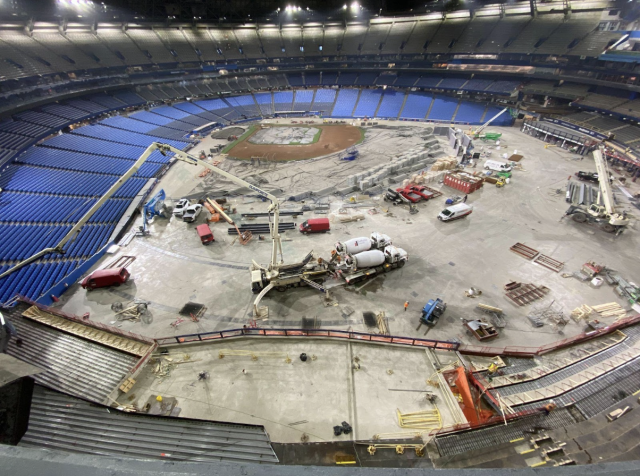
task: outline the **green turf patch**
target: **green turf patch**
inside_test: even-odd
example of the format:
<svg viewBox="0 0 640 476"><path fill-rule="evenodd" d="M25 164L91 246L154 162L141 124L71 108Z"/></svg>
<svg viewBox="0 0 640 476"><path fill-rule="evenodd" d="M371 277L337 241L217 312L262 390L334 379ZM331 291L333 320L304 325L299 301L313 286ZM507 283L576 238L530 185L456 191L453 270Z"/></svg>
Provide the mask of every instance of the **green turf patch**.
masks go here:
<svg viewBox="0 0 640 476"><path fill-rule="evenodd" d="M322 129L318 129L317 133L315 134L311 143L312 144L317 143L322 133Z"/></svg>
<svg viewBox="0 0 640 476"><path fill-rule="evenodd" d="M355 144L353 145L357 145L363 142L365 138L365 129L361 128L359 128L360 130L360 136L361 136L359 141Z"/></svg>
<svg viewBox="0 0 640 476"><path fill-rule="evenodd" d="M224 148L221 152L222 153L227 153L237 145L253 133L257 127L257 125L252 125L236 140L232 142Z"/></svg>

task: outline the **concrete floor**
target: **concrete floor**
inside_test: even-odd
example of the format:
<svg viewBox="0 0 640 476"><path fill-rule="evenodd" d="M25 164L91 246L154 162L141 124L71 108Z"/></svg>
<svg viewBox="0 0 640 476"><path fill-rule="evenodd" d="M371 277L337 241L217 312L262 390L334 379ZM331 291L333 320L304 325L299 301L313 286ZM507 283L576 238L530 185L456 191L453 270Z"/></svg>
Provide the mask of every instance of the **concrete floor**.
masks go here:
<svg viewBox="0 0 640 476"><path fill-rule="evenodd" d="M386 312L391 335L425 337L425 327L417 330L421 308L430 298L441 297L448 305L445 315L426 337L477 344L463 329L460 318L482 317L474 307L480 302L505 309L508 326L487 346L538 346L583 332L584 325L571 322L562 330L548 323L535 330L525 316L530 307L518 308L504 296L503 284L513 281L546 285L551 292L535 305L547 306L553 301L568 314L577 306L615 302L628 306L606 284L599 289L533 264L508 249L518 241L566 263L565 272L578 271L584 262L592 260L620 271L627 279L638 281L640 239L635 222L618 238L591 227L559 220L568 207L563 198L567 177L579 170L596 170L591 158L576 161L576 156L557 148L544 149L544 144L512 128L490 128L502 132L506 151L523 154L523 171L514 171L512 183L501 189L488 185L467 198L475 211L467 218L447 224L436 220L446 198L459 192L439 184L430 184L443 192L443 197L419 204L420 213L411 216L405 207L389 207L393 215L365 213L365 221L332 225L331 233L305 236L296 231L284 232L283 252L286 262L298 261L311 251L327 258L336 241L383 231L411 256L406 266L353 288L328 281L337 306L324 307L323 295L309 288L269 293L261 303L269 307L270 319L257 323L264 328L301 328L302 318L316 318L320 328L350 329L363 332L378 332L364 324L362 312ZM170 379L160 382L147 366L133 390L139 403L156 394L177 397L182 416L265 424L274 442L297 442L305 432L312 441L333 441L332 427L346 420L353 425L356 438L369 438L380 432L399 432L395 411L412 412L429 407L420 392L390 392L390 388L424 390L433 369L424 351L327 341L286 341L237 341L171 349L179 356L187 352L195 362L178 366ZM176 218L155 220L149 237L135 239L118 253L137 257L129 269L135 279L129 285L87 292L74 284L57 305L65 311L79 315L89 312L91 319L155 338L236 328L248 324L255 295L251 294L248 268L252 259L266 265L270 256L270 242L254 240L242 247L228 235L226 223L211 224L217 242L203 247L194 228L206 219L204 212L195 224L187 224ZM422 142L418 137L398 137L392 129L369 129L358 160L344 163L334 158L318 159L252 168L245 163L223 162L223 168L244 177L257 174L269 181L264 187L288 195L345 183L347 175L380 163ZM174 199L235 188L230 182L198 177L199 168L177 162L159 184ZM150 301L149 313L139 322L116 321L110 304L136 298ZM226 357L218 359L220 346L263 352L287 352L294 361L290 364L275 358ZM176 327L170 326L188 300L204 304L208 310L198 323L188 319ZM237 197L230 200L238 212L265 212L266 204L253 198ZM470 300L463 292L472 285L484 292L480 298ZM355 372L350 367L355 354L361 359L362 370ZM318 358L304 364L297 358L302 351ZM454 422L439 399L445 426ZM344 205L337 197L329 197L332 212ZM207 369L211 380L198 382L197 373ZM206 139L198 149L207 149L219 140ZM454 354L440 356L443 365L456 359ZM300 203L284 202L282 207L300 208ZM629 190L637 194L639 186L630 183ZM402 310L404 301L411 302L407 311ZM107 255L98 266L115 257Z"/></svg>
<svg viewBox="0 0 640 476"><path fill-rule="evenodd" d="M303 317L316 318L322 327L374 332L363 324L363 311L386 311L391 334L424 337L425 327L416 332L421 309L428 299L440 296L448 305L445 316L426 336L439 339L457 339L468 344L477 342L463 330L459 319L482 316L473 308L480 302L504 308L508 322L500 337L488 345L540 345L582 332L584 326L571 321L562 331L549 324L534 330L525 315L531 306L517 307L503 295L502 286L512 280L548 286L551 293L537 305L547 305L553 300L568 313L581 304L599 304L614 301L626 306L607 285L597 289L534 264L508 250L516 242L522 242L565 263L565 271L578 270L585 261L593 260L618 270L629 279L637 281L639 237L636 222L618 238L589 226L576 224L569 220L559 221L567 207L563 194L567 176L578 170L593 170L592 158L576 161L575 156L557 148L544 149L543 143L512 128L494 128L502 132L509 154L516 148L523 156L524 171L515 171L512 183L501 190L489 185L469 196L468 203L475 207L471 217L445 224L435 219L446 198L458 192L445 186L432 183L443 191L443 197L419 204L420 213L411 216L404 207L392 207L392 216L366 214L363 222L332 225L332 233L304 236L295 231L284 232L283 250L286 262L297 261L313 250L316 255L327 257L335 242L380 231L393 237L394 244L409 251L409 265L354 288L328 281L338 305L324 308L322 295L307 287L283 293L272 292L261 302L270 308L270 320L260 322L261 327L299 327ZM138 257L129 269L136 279L123 287L86 292L76 284L61 298L61 309L76 314L91 313L91 319L114 324L113 302L138 298L150 301L150 315L142 321L116 323L124 329L154 337L236 328L249 323L254 295L250 292L248 267L252 259L264 264L270 259L270 243L254 240L245 247L233 242L224 223L212 224L217 242L202 247L194 228L205 219L204 212L195 224L187 224L178 219L157 219L151 226L151 236L136 239L119 253ZM269 177L269 186L288 190L291 183L295 192L338 182L358 168L364 169L402 151L389 136L393 130L368 130L369 142L358 161L338 164L332 159L282 164L260 174ZM203 188L203 179L197 177L198 169L178 162L159 184L175 199ZM168 325L176 320L178 311L188 300L206 304L208 311L198 324L187 320L175 328ZM265 203L240 197L231 200L238 212L265 211ZM479 299L468 299L463 292L473 285L484 292ZM409 149L421 141L417 138L399 138ZM234 165L230 169L245 169L244 175L255 174L257 169ZM330 197L332 211L342 206L338 198ZM282 206L299 208L300 204L285 202ZM326 171L329 163L343 169ZM411 302L408 311L402 311L405 300ZM347 317L344 312L349 307L356 311Z"/></svg>
<svg viewBox="0 0 640 476"><path fill-rule="evenodd" d="M403 429L398 424L396 408L404 413L435 409L426 399L424 390L436 394L436 405L441 414L443 427L455 424L442 395L442 390L427 385L426 380L435 372L424 350L335 341L277 340L241 340L169 347L169 358L179 362L186 353L192 363L178 364L168 378L160 379L152 372L157 366L153 363L147 366L129 393L118 398L121 403L137 402L140 407L152 396L177 397L181 417L229 421L264 425L274 442L299 442L304 433L311 442L372 438L375 434L416 431ZM354 429L350 436L333 437L333 426L339 425L346 420ZM218 353L223 350L249 350L256 355L257 361L248 356L228 355L221 359ZM209 373L209 379L198 381L198 373L204 370ZM357 356L361 369L354 370L353 362ZM303 351L309 358L305 363L298 358ZM292 363L284 361L288 355Z"/></svg>

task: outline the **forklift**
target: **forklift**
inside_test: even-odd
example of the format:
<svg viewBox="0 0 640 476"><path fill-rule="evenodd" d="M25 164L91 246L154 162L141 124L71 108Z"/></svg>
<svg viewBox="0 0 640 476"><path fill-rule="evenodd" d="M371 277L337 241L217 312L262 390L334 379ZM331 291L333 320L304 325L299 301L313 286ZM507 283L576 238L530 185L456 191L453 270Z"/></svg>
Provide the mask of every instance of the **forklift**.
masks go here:
<svg viewBox="0 0 640 476"><path fill-rule="evenodd" d="M420 319L420 323L432 327L434 326L445 311L447 305L439 298L434 299L436 300L430 299L422 310L422 315Z"/></svg>

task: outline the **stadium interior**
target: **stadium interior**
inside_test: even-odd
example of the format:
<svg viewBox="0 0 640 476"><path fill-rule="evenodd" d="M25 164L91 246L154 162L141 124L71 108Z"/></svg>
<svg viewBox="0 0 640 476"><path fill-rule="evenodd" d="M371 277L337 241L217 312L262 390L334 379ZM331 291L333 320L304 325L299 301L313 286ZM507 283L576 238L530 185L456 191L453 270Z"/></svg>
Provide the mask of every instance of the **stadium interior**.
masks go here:
<svg viewBox="0 0 640 476"><path fill-rule="evenodd" d="M294 474L298 466L347 474L418 469L421 473L480 474L484 468L504 474L637 474L640 469L640 293L638 220L640 201L640 6L634 1L344 1L104 0L0 0L0 311L12 328L0 358L0 452L7 474L62 473ZM410 256L350 283L359 254L341 254L339 245L375 232L392 235L393 247ZM289 264L306 256L298 268L323 267L324 281L303 275L296 284L265 285L255 303L254 273L271 276L277 255ZM610 233L567 216L581 206L607 206L606 187L625 224ZM93 272L123 267L131 272L130 281L91 291L80 283ZM449 197L474 212L453 223L437 220ZM468 322L493 323L501 335L485 342ZM191 223L175 212L182 198L200 207ZM434 326L427 307L435 298L446 302L444 316ZM311 219L326 220L330 233L299 233ZM507 161L509 175L490 174L482 159ZM411 185L442 198L411 199ZM274 239L273 210L280 210L281 238ZM597 173L595 183L578 182L583 170ZM210 227L213 242L206 247L200 226ZM303 144L288 133L310 129ZM521 286L533 305L507 286Z"/></svg>

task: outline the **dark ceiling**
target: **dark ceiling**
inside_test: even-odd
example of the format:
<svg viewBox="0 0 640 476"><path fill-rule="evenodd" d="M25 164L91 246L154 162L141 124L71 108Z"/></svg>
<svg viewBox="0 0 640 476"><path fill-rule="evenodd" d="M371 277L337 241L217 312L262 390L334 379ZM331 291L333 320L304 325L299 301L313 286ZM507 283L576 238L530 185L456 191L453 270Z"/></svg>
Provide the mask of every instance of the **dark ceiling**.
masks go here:
<svg viewBox="0 0 640 476"><path fill-rule="evenodd" d="M73 19L79 17L86 20L109 21L130 21L137 20L160 21L198 21L235 22L270 21L285 22L362 20L378 16L410 15L436 11L449 11L459 9L478 8L485 4L525 2L530 0L346 0L131 0L0 0L0 19L22 19L29 18L39 21L49 21L56 18Z"/></svg>

